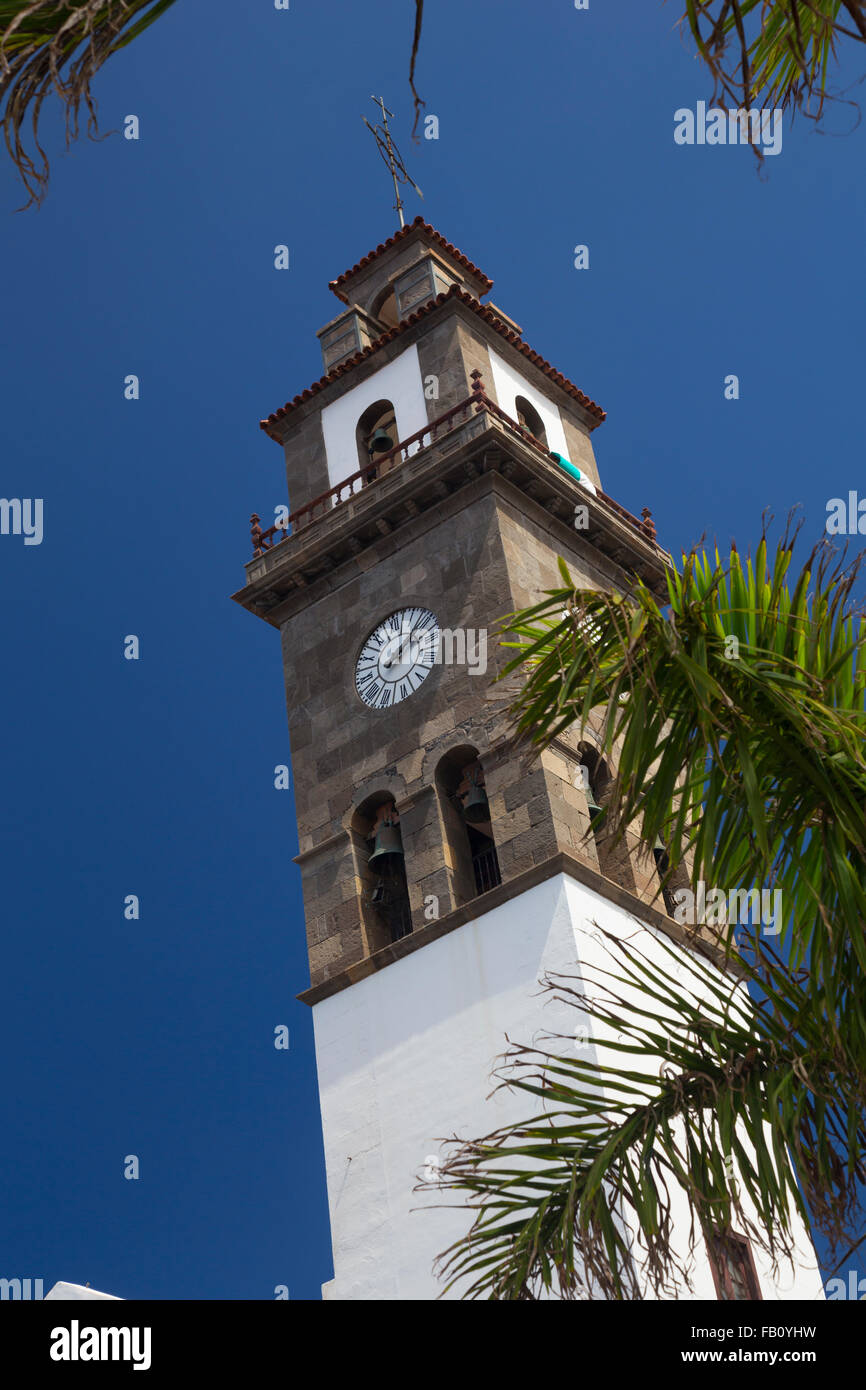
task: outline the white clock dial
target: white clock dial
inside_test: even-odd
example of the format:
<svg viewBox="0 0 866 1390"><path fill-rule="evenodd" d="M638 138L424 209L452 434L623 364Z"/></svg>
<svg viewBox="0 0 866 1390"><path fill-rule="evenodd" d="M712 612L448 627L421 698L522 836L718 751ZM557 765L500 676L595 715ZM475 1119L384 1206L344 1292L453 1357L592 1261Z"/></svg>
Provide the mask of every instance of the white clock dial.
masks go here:
<svg viewBox="0 0 866 1390"><path fill-rule="evenodd" d="M395 612L385 619L367 638L357 659L355 674L356 689L362 700L373 708L384 709L399 703L417 690L429 674L437 658L440 632L437 618L429 609L410 607Z"/></svg>

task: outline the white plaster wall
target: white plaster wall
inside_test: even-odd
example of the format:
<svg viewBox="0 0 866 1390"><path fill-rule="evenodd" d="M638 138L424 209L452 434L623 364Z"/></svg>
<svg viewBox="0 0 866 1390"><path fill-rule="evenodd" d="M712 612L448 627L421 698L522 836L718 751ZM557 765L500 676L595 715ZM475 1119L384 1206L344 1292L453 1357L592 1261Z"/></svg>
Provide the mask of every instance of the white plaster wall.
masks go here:
<svg viewBox="0 0 866 1390"><path fill-rule="evenodd" d="M391 400L395 408L398 441L406 439L426 426L428 419L421 372L417 349L414 344L379 371L326 407L321 414L330 485L334 486L359 470L356 431L358 421L365 410L379 399Z"/></svg>
<svg viewBox="0 0 866 1390"><path fill-rule="evenodd" d="M88 1287L62 1281L58 1281L45 1296L45 1300L97 1301L101 1300L120 1301L116 1296L111 1295L94 1290Z"/></svg>
<svg viewBox="0 0 866 1390"><path fill-rule="evenodd" d="M451 1195L412 1192L431 1156L438 1156L449 1137L478 1138L507 1121L523 1118L532 1107L530 1097L503 1090L490 1098L492 1068L510 1040L527 1043L548 1031L571 1035L585 1017L539 993L538 981L546 971L579 974L580 962L610 963L602 944L590 935L595 925L615 933L639 931L643 949L652 951L653 933L591 890L561 874L313 1007L336 1278L323 1290L326 1299L434 1299L443 1289L432 1273L433 1258L469 1228L466 1213L436 1204L454 1200ZM802 1236L803 1265L776 1285L759 1250L754 1253L764 1299L824 1297L811 1248ZM699 1260L690 1297L716 1299L709 1266ZM687 1205L681 1198L682 1228L688 1230Z"/></svg>
<svg viewBox="0 0 866 1390"><path fill-rule="evenodd" d="M690 955L683 950L678 968L660 944L662 934L641 924L571 878L562 876L573 924L578 964L586 969L591 982L599 981L598 969L617 969L603 938L598 940L597 927L618 936L627 936L651 962L662 964L677 979L683 996L699 997L706 988L703 961L700 974L690 967ZM753 1244L752 1251L763 1299L824 1299L824 1290L814 1251L801 1223L797 1222L795 1243L797 1251L796 1264L782 1264L775 1274L768 1256ZM716 1300L715 1286L703 1242L699 1241L694 1261L690 1266L692 1292L683 1291L681 1297ZM592 1025L591 1053L600 1064L622 1065L624 1054L606 1050L603 1026L574 1010L573 1018ZM687 1253L690 1212L684 1192L671 1192L673 1221L684 1236L677 1249L683 1258ZM617 984L616 989L626 1003L632 997L637 1005L646 1009L646 1000L638 990ZM655 1081L662 1062L661 1056L648 1062L643 1070ZM665 1012L659 1002L652 1004L656 1020L662 1020ZM629 1067L636 1072L642 1070L640 1059L629 1058ZM743 1202L751 1218L758 1224L752 1204ZM742 1136L744 1148L754 1156L751 1143Z"/></svg>
<svg viewBox="0 0 866 1390"><path fill-rule="evenodd" d="M536 408L544 426L549 449L569 459L568 448L558 408L531 386L528 381L490 348L489 355L496 396L500 408L513 419L517 419L516 397L521 394Z"/></svg>

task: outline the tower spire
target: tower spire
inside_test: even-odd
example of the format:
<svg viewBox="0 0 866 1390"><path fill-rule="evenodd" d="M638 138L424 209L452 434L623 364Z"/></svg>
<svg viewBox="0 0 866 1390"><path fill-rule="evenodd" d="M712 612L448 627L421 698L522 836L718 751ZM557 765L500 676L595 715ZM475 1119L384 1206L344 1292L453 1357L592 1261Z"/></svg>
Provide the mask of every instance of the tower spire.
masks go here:
<svg viewBox="0 0 866 1390"><path fill-rule="evenodd" d="M374 126L362 115L362 120L374 136L379 151L390 170L394 187L396 202L394 206L398 214L401 228L405 226L403 204L398 185L408 183L423 200L423 194L406 170L401 156L390 132L388 121L389 116L393 118L394 114L385 105L383 98L372 95L371 99L379 106L382 114L382 123Z"/></svg>

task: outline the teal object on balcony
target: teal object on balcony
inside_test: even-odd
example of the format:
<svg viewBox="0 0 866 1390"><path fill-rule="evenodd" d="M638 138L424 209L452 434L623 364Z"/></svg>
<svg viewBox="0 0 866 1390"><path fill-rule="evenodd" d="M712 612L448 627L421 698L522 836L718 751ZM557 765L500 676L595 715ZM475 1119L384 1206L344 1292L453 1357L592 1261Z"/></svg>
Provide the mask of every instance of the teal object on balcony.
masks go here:
<svg viewBox="0 0 866 1390"><path fill-rule="evenodd" d="M581 480L582 474L580 469L559 453L552 451L552 456L563 470L569 473L577 480Z"/></svg>

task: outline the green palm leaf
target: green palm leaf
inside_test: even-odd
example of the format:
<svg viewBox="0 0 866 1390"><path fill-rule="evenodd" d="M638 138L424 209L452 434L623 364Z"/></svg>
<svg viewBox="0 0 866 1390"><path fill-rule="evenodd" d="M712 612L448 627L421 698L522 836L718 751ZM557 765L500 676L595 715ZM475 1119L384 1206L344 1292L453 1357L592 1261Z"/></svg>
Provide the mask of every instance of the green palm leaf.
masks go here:
<svg viewBox="0 0 866 1390"><path fill-rule="evenodd" d="M43 101L53 91L62 101L66 114L67 143L78 135L82 102L88 111L88 134L97 134L96 110L91 88L92 80L105 61L155 22L175 2L172 0L71 0L0 0L0 103L5 144L29 194L28 205L42 198L48 178L49 162L39 140L39 122ZM26 148L23 131L29 120L35 155Z"/></svg>
<svg viewBox="0 0 866 1390"><path fill-rule="evenodd" d="M583 967L585 986L558 976L545 982L548 989L593 1020L598 1053L588 1061L567 1055L563 1035L549 1035L542 1045L511 1048L501 1083L542 1103L543 1109L478 1141L457 1144L438 1175L436 1188L461 1194L475 1214L470 1231L439 1257L444 1285L468 1298L525 1299L552 1293L560 1298L674 1296L690 1283L700 1235L737 1226L778 1265L795 1255L795 1219L819 1224L835 1245L853 1243L859 1217L857 1186L866 1176L866 1131L862 1122L866 1055L827 1032L812 1008L808 980L768 951L738 969L738 983L698 956L689 961L690 988L683 985L683 951L666 943L652 959L631 942L605 934L611 967ZM680 1188L687 1193L696 1220L677 1248L672 1199ZM756 1008L745 991L746 983L759 984L765 1001ZM657 1073L658 1057L667 1059L663 1076Z"/></svg>
<svg viewBox="0 0 866 1390"><path fill-rule="evenodd" d="M649 844L661 835L671 867L724 892L772 886L782 892L784 918L775 955L758 934L735 939L733 922L717 932L712 960L659 938L653 958L610 936L611 969L582 968L595 994L555 981L548 985L594 1020L602 1044L592 1059L575 1058L555 1046L512 1049L502 1083L533 1097L542 1110L481 1140L459 1143L440 1174L440 1186L461 1193L474 1210L473 1228L441 1257L445 1280L469 1297L529 1298L551 1289L562 1297L638 1297L646 1286L663 1297L687 1280L698 1233L738 1225L776 1261L792 1255L796 1220L823 1232L834 1247L852 1245L861 1210L857 1184L866 1178L866 974L866 794L865 623L851 600L858 564L846 568L821 544L791 583L793 538L786 534L771 559L763 536L753 559L693 552L667 574L667 607L638 579L624 595L576 588L561 561L562 587L506 621L504 638L517 653L502 675L520 683L512 706L520 736L539 750L566 728L582 734L590 716L617 774L605 817L614 840L636 826ZM695 1220L685 1252L673 1250L671 1193L684 1189Z"/></svg>
<svg viewBox="0 0 866 1390"><path fill-rule="evenodd" d="M525 677L514 706L519 732L539 749L572 725L582 733L591 711L603 713L604 749L616 755L618 777L606 817L616 838L636 822L650 844L660 835L668 849L671 876L680 868L726 892L755 886L780 890L785 907L784 942L795 966L808 959L821 975L830 1014L840 1002L852 960L862 972L866 951L862 924L866 919L866 714L864 710L866 625L849 603L858 565L842 569L822 545L810 555L791 593L787 584L793 546L788 536L779 543L771 570L763 539L752 564L732 548L727 567L703 553L692 553L668 579L669 614L639 580L626 596L566 587L553 591L539 604L507 619L506 643L519 651L504 673ZM586 625L592 625L597 640L585 641Z"/></svg>
<svg viewBox="0 0 866 1390"><path fill-rule="evenodd" d="M762 107L801 110L818 119L828 96L828 72L831 59L835 60L840 39L866 42L866 4L861 0L738 0L686 0L683 21L715 82L715 97L736 108Z"/></svg>

